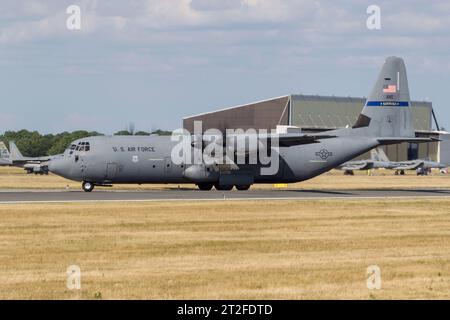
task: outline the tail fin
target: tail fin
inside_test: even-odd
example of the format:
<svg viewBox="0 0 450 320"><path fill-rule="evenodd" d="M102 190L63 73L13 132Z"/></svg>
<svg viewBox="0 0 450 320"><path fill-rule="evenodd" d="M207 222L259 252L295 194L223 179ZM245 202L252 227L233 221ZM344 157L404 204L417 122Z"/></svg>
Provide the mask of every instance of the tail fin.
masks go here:
<svg viewBox="0 0 450 320"><path fill-rule="evenodd" d="M0 160L9 161L10 159L10 154L4 142L2 141L0 141Z"/></svg>
<svg viewBox="0 0 450 320"><path fill-rule="evenodd" d="M24 159L24 158L20 151L16 145L15 142L11 141L10 140L9 145L11 159L15 160L19 160Z"/></svg>
<svg viewBox="0 0 450 320"><path fill-rule="evenodd" d="M405 137L403 138L415 137L410 108L410 100L406 69L403 59L396 57L388 57L384 63L375 85L359 117L357 122L353 128L368 127L367 134L376 137Z"/></svg>
<svg viewBox="0 0 450 320"><path fill-rule="evenodd" d="M374 149L376 153L376 156L378 161L389 162L389 159L386 154L382 148L378 147L379 148Z"/></svg>

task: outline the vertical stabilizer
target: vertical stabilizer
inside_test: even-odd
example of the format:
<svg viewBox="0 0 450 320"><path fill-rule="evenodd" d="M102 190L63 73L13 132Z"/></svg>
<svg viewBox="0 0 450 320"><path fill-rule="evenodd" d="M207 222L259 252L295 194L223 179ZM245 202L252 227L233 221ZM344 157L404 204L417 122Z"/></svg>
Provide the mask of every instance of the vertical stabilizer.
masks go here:
<svg viewBox="0 0 450 320"><path fill-rule="evenodd" d="M6 146L3 141L0 141L0 161L3 162L9 162L10 158L10 154Z"/></svg>
<svg viewBox="0 0 450 320"><path fill-rule="evenodd" d="M410 100L406 68L403 59L396 57L388 57L384 63L371 93L368 98L364 107L354 128L367 127L367 134L376 137L415 137L415 135L410 108Z"/></svg>
<svg viewBox="0 0 450 320"><path fill-rule="evenodd" d="M12 160L20 160L24 159L24 158L21 153L17 146L16 146L15 142L11 141L9 143L10 155Z"/></svg>

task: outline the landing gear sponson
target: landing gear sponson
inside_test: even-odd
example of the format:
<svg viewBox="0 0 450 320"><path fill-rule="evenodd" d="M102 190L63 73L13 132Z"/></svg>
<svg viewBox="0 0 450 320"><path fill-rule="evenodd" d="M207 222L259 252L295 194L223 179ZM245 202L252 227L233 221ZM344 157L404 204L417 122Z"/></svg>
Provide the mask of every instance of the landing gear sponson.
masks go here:
<svg viewBox="0 0 450 320"><path fill-rule="evenodd" d="M247 190L252 186L250 185L235 185L237 186L229 185L223 185L208 183L199 183L201 184L197 184L198 189L204 191L208 191L212 189L213 185L216 190L225 191L229 191L233 189L234 186L237 190L238 190L242 191Z"/></svg>
<svg viewBox="0 0 450 320"><path fill-rule="evenodd" d="M233 189L234 186L237 190L243 191L247 190L252 186L250 185L235 185L237 186L229 185L223 185L208 183L200 183L202 184L197 184L198 189L203 191L207 191L211 190L213 186L214 186L216 190L225 191L229 191ZM86 192L90 192L94 189L95 185L93 183L86 181L85 180L82 184L82 189Z"/></svg>

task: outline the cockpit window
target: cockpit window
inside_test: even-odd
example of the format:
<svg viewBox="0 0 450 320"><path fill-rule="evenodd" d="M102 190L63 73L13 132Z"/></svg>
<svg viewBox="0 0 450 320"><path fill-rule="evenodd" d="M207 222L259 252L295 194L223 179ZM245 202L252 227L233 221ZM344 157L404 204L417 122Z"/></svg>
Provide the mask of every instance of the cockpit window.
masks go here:
<svg viewBox="0 0 450 320"><path fill-rule="evenodd" d="M73 154L73 151L86 151L84 152L90 151L90 143L88 142L80 142L77 144L71 144L69 148L69 154Z"/></svg>
<svg viewBox="0 0 450 320"><path fill-rule="evenodd" d="M76 150L79 151L90 151L90 143L88 142L79 142L77 146L76 145Z"/></svg>

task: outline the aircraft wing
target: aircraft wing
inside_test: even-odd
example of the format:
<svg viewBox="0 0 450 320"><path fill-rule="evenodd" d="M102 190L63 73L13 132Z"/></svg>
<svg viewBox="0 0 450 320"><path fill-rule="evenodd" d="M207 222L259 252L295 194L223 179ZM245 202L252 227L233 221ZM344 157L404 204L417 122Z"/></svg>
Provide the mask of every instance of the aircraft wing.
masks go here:
<svg viewBox="0 0 450 320"><path fill-rule="evenodd" d="M423 161L411 161L409 162L404 162L396 163L396 166L395 166L391 169L396 170L414 170L422 166L423 166Z"/></svg>
<svg viewBox="0 0 450 320"><path fill-rule="evenodd" d="M51 158L49 157L38 157L34 158L30 157L31 158L17 159L11 159L11 164L17 166L21 166L25 164L42 164L47 162L51 160Z"/></svg>
<svg viewBox="0 0 450 320"><path fill-rule="evenodd" d="M44 156L40 157L28 157L24 159L28 162L35 162L39 163L46 162L52 159L55 156Z"/></svg>
<svg viewBox="0 0 450 320"><path fill-rule="evenodd" d="M440 139L432 138L415 138L395 137L389 137L387 138L379 138L377 139L380 143L382 145L397 144L405 142L414 143L420 143L433 142L440 141Z"/></svg>

